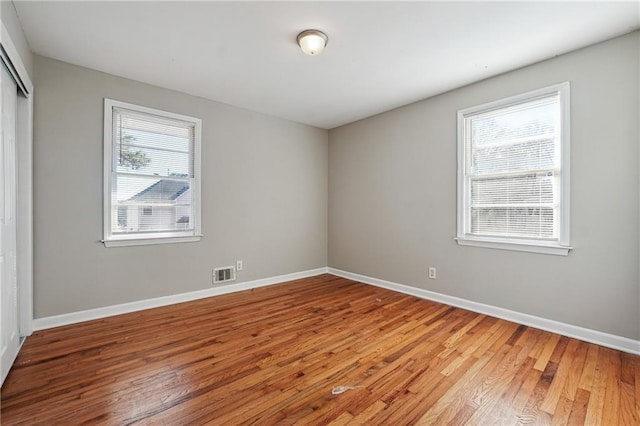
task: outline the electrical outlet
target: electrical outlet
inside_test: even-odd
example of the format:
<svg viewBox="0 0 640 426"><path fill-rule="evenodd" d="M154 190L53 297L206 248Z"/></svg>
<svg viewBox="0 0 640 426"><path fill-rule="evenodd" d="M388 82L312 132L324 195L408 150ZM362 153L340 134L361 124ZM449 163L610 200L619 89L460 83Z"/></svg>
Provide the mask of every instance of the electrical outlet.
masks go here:
<svg viewBox="0 0 640 426"><path fill-rule="evenodd" d="M437 279L437 271L435 267L429 267L428 271L428 275L429 279Z"/></svg>
<svg viewBox="0 0 640 426"><path fill-rule="evenodd" d="M243 269L243 261L241 260L237 260L236 265L236 271L242 271Z"/></svg>

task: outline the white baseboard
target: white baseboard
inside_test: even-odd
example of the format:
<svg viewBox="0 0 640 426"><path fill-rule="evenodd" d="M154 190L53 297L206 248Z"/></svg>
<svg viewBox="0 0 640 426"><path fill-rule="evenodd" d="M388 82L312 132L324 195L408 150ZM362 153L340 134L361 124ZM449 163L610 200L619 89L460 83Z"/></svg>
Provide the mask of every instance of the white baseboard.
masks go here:
<svg viewBox="0 0 640 426"><path fill-rule="evenodd" d="M104 318L116 315L200 299L225 294L266 286L309 277L327 273L328 269L324 267L320 268L250 281L214 287L202 290L120 304L111 306L34 319L33 326L35 331L56 327L92 320Z"/></svg>
<svg viewBox="0 0 640 426"><path fill-rule="evenodd" d="M35 319L32 324L35 331L127 313L184 302L266 286L327 273L368 284L480 313L596 344L626 352L640 355L640 341L535 316L439 293L332 268L326 267L256 280L227 285L191 292L149 299L65 314Z"/></svg>
<svg viewBox="0 0 640 426"><path fill-rule="evenodd" d="M556 321L518 312L473 301L396 283L328 267L328 273L345 278L403 293L476 312L499 318L581 340L630 353L640 355L640 341Z"/></svg>

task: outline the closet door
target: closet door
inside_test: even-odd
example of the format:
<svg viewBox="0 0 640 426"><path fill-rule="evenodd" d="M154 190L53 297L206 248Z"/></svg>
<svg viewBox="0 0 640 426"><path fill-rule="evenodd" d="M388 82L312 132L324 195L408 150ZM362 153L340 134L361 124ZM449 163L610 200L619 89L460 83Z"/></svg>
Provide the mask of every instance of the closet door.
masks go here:
<svg viewBox="0 0 640 426"><path fill-rule="evenodd" d="M0 157L0 299L1 312L0 335L1 374L0 383L4 381L17 355L19 346L18 299L16 257L16 206L17 202L16 183L16 136L17 102L17 85L13 78L3 65L0 65L1 78L0 85L1 106Z"/></svg>

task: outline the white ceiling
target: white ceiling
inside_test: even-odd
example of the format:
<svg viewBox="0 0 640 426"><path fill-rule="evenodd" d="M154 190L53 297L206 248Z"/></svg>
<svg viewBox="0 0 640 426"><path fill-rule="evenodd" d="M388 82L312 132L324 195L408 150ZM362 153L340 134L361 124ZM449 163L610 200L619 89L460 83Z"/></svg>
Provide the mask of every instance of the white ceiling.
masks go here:
<svg viewBox="0 0 640 426"><path fill-rule="evenodd" d="M640 5L637 1L617 2L311 2L113 2L84 1L55 2L14 1L29 45L35 53L97 70L322 128L332 128L616 36L640 28ZM321 29L329 35L328 46L321 55L313 57L302 54L295 42L296 33L309 28Z"/></svg>

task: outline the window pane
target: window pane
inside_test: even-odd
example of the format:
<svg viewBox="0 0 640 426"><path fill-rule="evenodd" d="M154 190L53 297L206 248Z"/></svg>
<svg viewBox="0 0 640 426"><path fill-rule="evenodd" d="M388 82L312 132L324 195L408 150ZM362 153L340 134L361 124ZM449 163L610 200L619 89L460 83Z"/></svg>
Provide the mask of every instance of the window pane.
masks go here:
<svg viewBox="0 0 640 426"><path fill-rule="evenodd" d="M125 234L130 233L184 231L193 230L192 209L190 205L157 205L144 207L133 204L129 204L125 206L115 206L114 208L117 212L119 220L112 230L113 234Z"/></svg>
<svg viewBox="0 0 640 426"><path fill-rule="evenodd" d="M191 185L190 180L161 179L139 176L122 176L114 175L114 185L115 191L113 195L112 214L116 215L117 220L113 221L112 233L154 231L193 230L193 215Z"/></svg>
<svg viewBox="0 0 640 426"><path fill-rule="evenodd" d="M476 116L471 119L471 139L473 145L489 144L501 141L514 140L548 134L555 134L557 125L557 119L559 112L559 96L552 96L544 99L520 104Z"/></svg>
<svg viewBox="0 0 640 426"><path fill-rule="evenodd" d="M194 124L189 122L166 118L155 115L123 109L116 109L114 112L114 122L117 132L118 138L127 138L132 143L154 148L176 150L184 152L188 152L191 148L191 144L194 139Z"/></svg>
<svg viewBox="0 0 640 426"><path fill-rule="evenodd" d="M548 173L496 178L471 179L471 206L492 204L493 205L502 205L525 204L530 205L549 205L554 203L554 182L555 178L552 172Z"/></svg>
<svg viewBox="0 0 640 426"><path fill-rule="evenodd" d="M115 150L116 172L129 173L173 177L188 177L192 176L192 156L188 153L182 153L145 148L133 147L129 145L118 145Z"/></svg>
<svg viewBox="0 0 640 426"><path fill-rule="evenodd" d="M551 239L557 238L554 216L554 210L551 208L521 208L517 207L513 208L487 207L489 208L471 208L472 225L471 229L471 233L475 235L509 237L523 237L528 238Z"/></svg>
<svg viewBox="0 0 640 426"><path fill-rule="evenodd" d="M491 174L527 170L536 170L557 168L559 161L559 157L557 153L555 139L550 139L543 136L539 139L535 139L522 142L503 145L481 145L472 147L472 161L471 165L473 174Z"/></svg>

